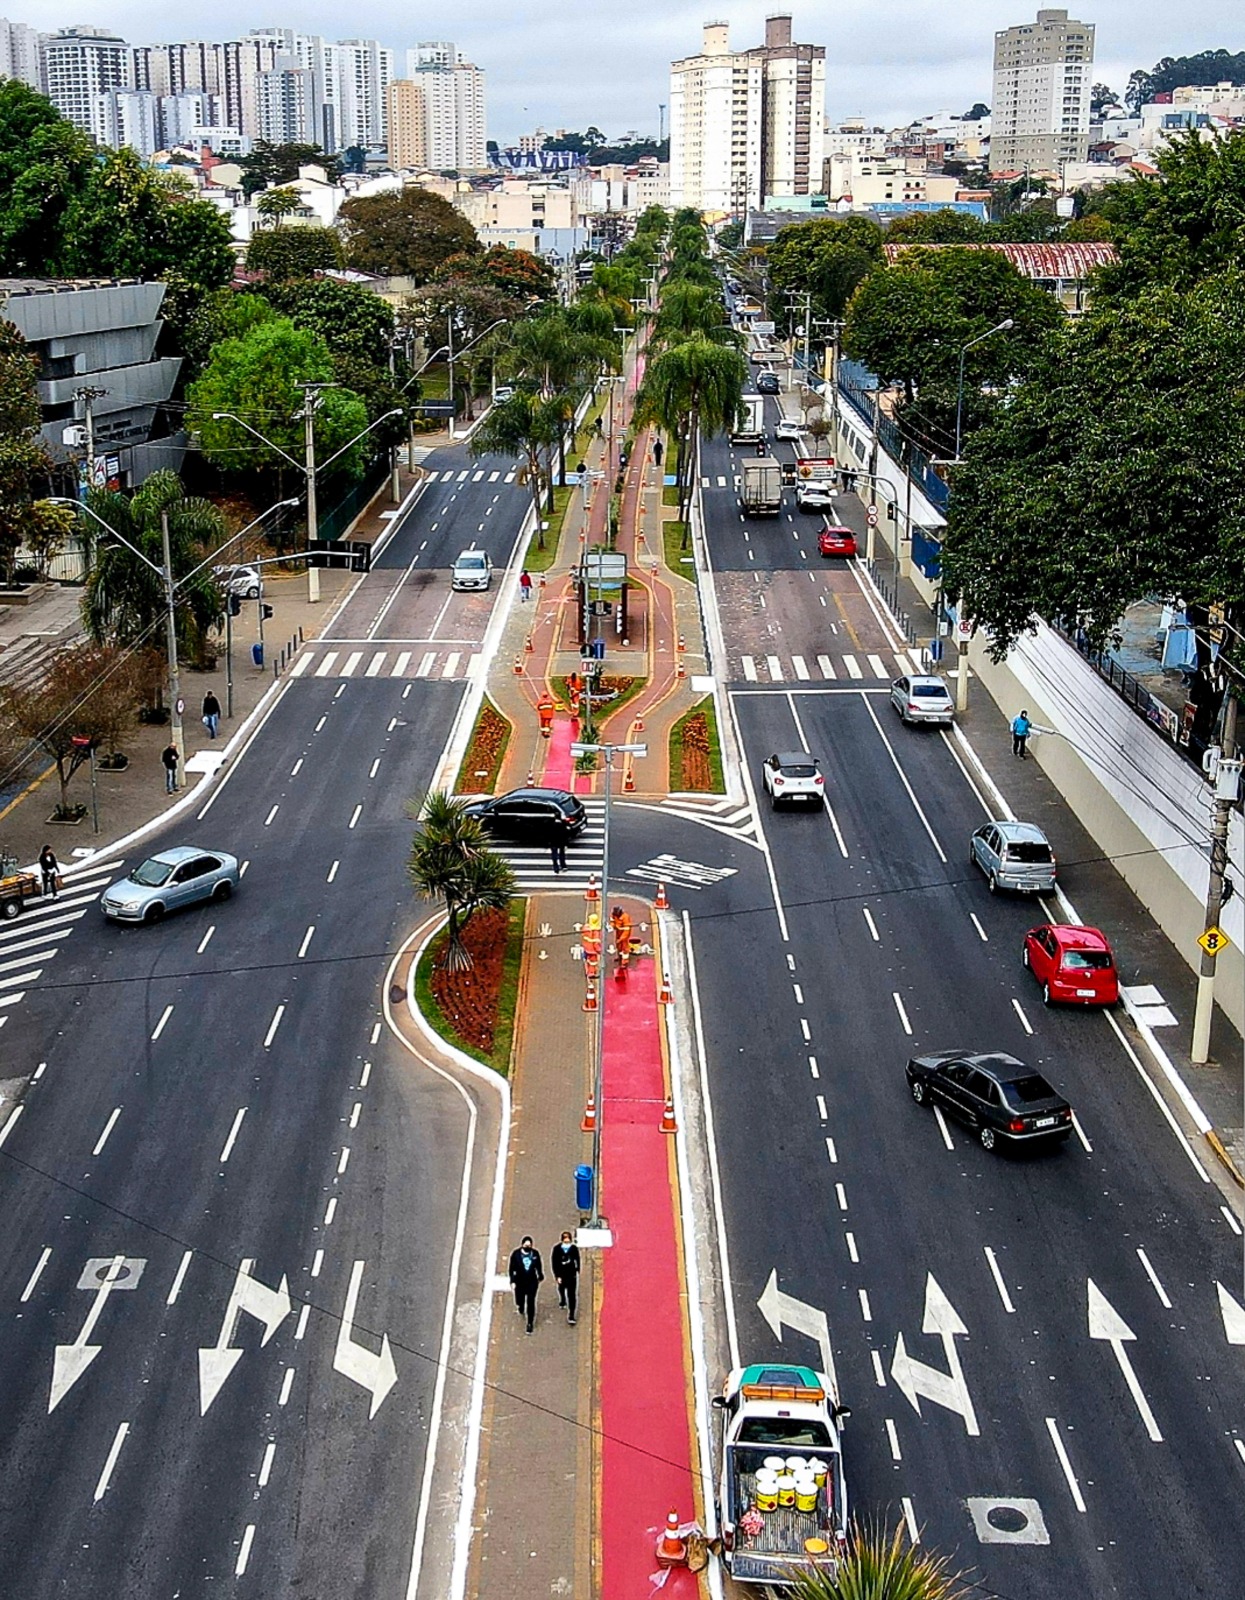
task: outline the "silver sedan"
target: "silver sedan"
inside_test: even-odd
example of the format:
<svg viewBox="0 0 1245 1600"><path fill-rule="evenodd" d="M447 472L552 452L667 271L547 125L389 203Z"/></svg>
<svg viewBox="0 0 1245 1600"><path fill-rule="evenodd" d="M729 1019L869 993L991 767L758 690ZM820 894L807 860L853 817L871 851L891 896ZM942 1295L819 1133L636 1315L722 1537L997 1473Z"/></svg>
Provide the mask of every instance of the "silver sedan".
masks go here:
<svg viewBox="0 0 1245 1600"><path fill-rule="evenodd" d="M105 891L101 903L105 916L111 920L151 925L161 921L167 913L201 901L222 902L230 899L240 882L239 862L230 854L190 846L180 846L164 850L147 859Z"/></svg>

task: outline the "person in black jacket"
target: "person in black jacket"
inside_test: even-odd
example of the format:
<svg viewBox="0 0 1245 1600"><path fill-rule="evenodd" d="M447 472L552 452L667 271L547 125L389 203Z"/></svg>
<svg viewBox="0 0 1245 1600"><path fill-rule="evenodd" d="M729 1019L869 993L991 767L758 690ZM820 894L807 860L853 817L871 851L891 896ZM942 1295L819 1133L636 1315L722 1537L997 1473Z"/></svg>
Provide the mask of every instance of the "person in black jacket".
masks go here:
<svg viewBox="0 0 1245 1600"><path fill-rule="evenodd" d="M526 1315L526 1332L531 1335L534 1325L536 1298L539 1284L543 1279L543 1269L540 1255L534 1246L531 1236L524 1236L519 1247L511 1253L508 1272L509 1280L514 1289L517 1310L522 1315Z"/></svg>
<svg viewBox="0 0 1245 1600"><path fill-rule="evenodd" d="M567 1308L569 1325L575 1325L576 1319L578 1278L581 1268L580 1252L569 1231L563 1231L560 1241L551 1251L551 1267L559 1292L559 1305Z"/></svg>

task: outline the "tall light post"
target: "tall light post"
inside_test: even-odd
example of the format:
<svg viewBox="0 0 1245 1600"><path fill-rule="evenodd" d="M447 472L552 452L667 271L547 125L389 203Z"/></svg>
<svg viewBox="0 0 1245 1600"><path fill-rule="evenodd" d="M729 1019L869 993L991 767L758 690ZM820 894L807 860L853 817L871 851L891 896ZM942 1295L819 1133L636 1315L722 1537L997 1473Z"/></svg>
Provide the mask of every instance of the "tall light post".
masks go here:
<svg viewBox="0 0 1245 1600"><path fill-rule="evenodd" d="M962 407L966 353L973 347L1000 332L1010 330L1014 325L1014 319L1006 318L998 325L969 341L961 349L959 359L959 374L958 378L955 433L955 459L959 461L961 453L962 421Z"/></svg>
<svg viewBox="0 0 1245 1600"><path fill-rule="evenodd" d="M307 537L309 549L308 578L308 600L312 603L318 602L320 597L318 569L310 563L310 546L318 539L318 513L315 482L318 471L326 469L381 423L404 414L401 408L394 408L375 419L324 462L316 464L313 420L316 406L312 395L331 385L306 383L301 385L305 393L304 409L299 415L304 419L305 435L305 460L301 462L236 414L228 411L212 412L212 420L231 420L253 435L307 477Z"/></svg>
<svg viewBox="0 0 1245 1600"><path fill-rule="evenodd" d="M601 754L605 757L604 818L604 838L601 885L603 914L609 896L612 799L612 760L616 753L642 758L648 754L647 744L609 743L604 742L576 743L570 746L571 757ZM606 985L602 981L594 1031L593 1068L593 1098L596 1109L596 1120L592 1145L593 1204L589 1227L601 1227L600 1195L601 1191L600 1163L603 1116L603 1045ZM605 928L601 930L604 957Z"/></svg>

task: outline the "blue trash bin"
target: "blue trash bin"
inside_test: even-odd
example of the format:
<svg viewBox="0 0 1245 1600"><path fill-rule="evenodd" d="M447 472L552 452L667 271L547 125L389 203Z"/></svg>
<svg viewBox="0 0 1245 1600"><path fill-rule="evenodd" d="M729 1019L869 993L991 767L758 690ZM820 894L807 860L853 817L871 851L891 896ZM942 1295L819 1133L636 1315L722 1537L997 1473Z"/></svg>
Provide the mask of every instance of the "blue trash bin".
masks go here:
<svg viewBox="0 0 1245 1600"><path fill-rule="evenodd" d="M591 1213L593 1205L593 1168L589 1165L580 1165L575 1170L575 1181L576 1203L577 1209L582 1212Z"/></svg>
<svg viewBox="0 0 1245 1600"><path fill-rule="evenodd" d="M257 667L262 667L264 663L264 647L262 643L256 643L251 646L251 651L253 662Z"/></svg>
<svg viewBox="0 0 1245 1600"><path fill-rule="evenodd" d="M590 641L590 654L592 659L599 661L604 660L605 650L605 642L604 638L598 637Z"/></svg>

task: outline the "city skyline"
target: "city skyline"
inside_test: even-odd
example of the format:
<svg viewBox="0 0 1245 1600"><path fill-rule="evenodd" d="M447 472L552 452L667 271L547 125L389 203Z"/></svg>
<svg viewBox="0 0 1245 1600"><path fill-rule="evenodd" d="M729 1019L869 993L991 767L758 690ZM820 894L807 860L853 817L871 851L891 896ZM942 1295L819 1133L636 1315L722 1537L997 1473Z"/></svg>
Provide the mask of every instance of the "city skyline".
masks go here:
<svg viewBox="0 0 1245 1600"><path fill-rule="evenodd" d="M569 31L545 9L522 7L508 13L468 3L448 14L381 3L371 9L365 30L343 6L310 0L296 9L229 0L213 8L211 25L197 27L139 0L15 0L3 8L7 18L49 32L78 25L109 27L134 45L198 37L223 40L268 27L289 26L333 40L366 34L398 52L448 33L467 57L489 74L489 136L507 146L537 126L579 128L595 123L612 138L628 128L655 135L660 105L668 101L669 63L697 50L704 22L721 17L739 39L760 34L775 4L741 0L727 6L644 0L625 9L590 4L580 12L580 25ZM966 0L952 13L928 0L904 0L880 10L859 0L843 0L839 8L791 5L796 36L827 47L826 110L831 122L858 115L884 126L900 125L918 115L943 109L961 113L979 99L989 104L994 33L1037 11L1031 0ZM1145 16L1126 0L1097 0L1074 9L1097 28L1096 77L1122 93L1130 72L1166 56L1245 44L1235 9L1227 0L1188 0L1177 14ZM617 68L623 59L632 64L625 76Z"/></svg>

